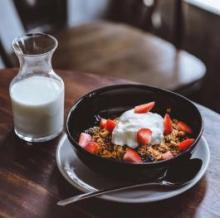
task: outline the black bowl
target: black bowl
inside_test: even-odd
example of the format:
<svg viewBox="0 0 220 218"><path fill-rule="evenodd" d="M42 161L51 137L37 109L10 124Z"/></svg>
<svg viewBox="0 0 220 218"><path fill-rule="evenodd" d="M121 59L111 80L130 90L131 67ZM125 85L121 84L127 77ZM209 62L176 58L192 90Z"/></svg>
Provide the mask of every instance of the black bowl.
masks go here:
<svg viewBox="0 0 220 218"><path fill-rule="evenodd" d="M141 85L125 84L127 85L118 85L105 87L92 91L79 99L74 105L69 112L66 123L67 133L69 139L78 156L85 164L96 172L103 173L107 175L124 177L137 178L141 177L150 178L157 176L171 164L175 164L183 159L190 157L196 146L201 136L203 129L202 117L196 106L188 99L178 94L157 88ZM171 109L171 117L181 120L190 125L193 131L193 137L195 138L195 142L185 151L178 156L172 159L156 162L148 162L141 164L131 164L120 161L103 158L90 153L79 146L78 141L80 133L89 128L94 126L98 121L100 117L109 118L120 116L125 111L132 108L137 105L151 101L155 101L157 106L152 110L164 116L168 107Z"/></svg>

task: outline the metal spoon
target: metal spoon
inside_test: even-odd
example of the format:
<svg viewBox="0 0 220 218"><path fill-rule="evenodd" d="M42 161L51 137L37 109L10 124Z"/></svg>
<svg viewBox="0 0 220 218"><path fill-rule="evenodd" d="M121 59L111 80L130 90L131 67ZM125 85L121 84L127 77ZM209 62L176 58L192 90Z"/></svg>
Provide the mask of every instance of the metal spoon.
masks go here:
<svg viewBox="0 0 220 218"><path fill-rule="evenodd" d="M191 181L196 175L199 171L202 165L202 161L199 159L189 159L191 160L186 160L182 161L179 163L169 167L165 172L163 176L153 182L144 182L136 184L124 185L111 188L85 193L74 196L57 202L57 205L61 206L65 206L69 204L73 203L86 199L98 196L105 194L109 194L115 192L131 189L141 187L158 186L168 188L178 188L187 184L191 182Z"/></svg>

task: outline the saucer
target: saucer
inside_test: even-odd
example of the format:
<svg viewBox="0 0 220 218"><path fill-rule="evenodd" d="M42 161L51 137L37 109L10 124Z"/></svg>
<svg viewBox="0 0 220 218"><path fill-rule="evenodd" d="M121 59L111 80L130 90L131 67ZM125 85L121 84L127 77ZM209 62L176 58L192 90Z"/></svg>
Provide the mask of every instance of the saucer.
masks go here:
<svg viewBox="0 0 220 218"><path fill-rule="evenodd" d="M77 156L66 135L64 135L61 139L58 145L56 155L56 159L59 170L65 179L72 185L83 192L89 192L101 189L112 187L123 184L123 181L111 178L98 174L87 167ZM202 165L200 170L192 181L184 186L180 187L176 189L150 188L139 188L127 190L122 191L100 196L99 198L107 200L116 202L131 203L146 203L159 201L167 199L179 195L188 190L198 183L204 174L208 166L210 158L210 153L208 144L205 138L202 137L196 149L191 158L197 158L202 161Z"/></svg>

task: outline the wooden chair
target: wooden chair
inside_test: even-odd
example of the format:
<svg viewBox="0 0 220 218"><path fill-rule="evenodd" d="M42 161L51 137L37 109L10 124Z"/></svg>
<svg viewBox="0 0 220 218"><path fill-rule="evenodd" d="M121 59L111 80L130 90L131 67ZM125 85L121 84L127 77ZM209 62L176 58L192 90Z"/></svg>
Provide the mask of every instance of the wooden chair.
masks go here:
<svg viewBox="0 0 220 218"><path fill-rule="evenodd" d="M17 36L25 33L26 32L41 32L54 33L59 30L66 27L67 21L67 0L39 0L35 1L23 0L9 0L7 1L0 1L0 56L4 63L5 67L17 67L18 63L17 59L12 50L11 45L11 41Z"/></svg>
<svg viewBox="0 0 220 218"><path fill-rule="evenodd" d="M175 15L173 44L145 31L147 30L153 32L152 17L159 1L154 1L154 4L147 7L142 4L142 0L119 0L121 1L112 0L109 8L108 21L96 21L68 29L59 31L64 25L66 18L63 7L59 13L60 20L64 21L55 26L53 32L60 32L54 35L59 39L59 47L55 55L54 64L56 68L76 70L80 72L87 72L95 74L112 76L159 87L166 88L188 94L192 92L197 88L205 74L206 70L205 66L199 59L183 50L181 50L181 40L183 27L182 10L182 0L175 1ZM32 25L27 24L30 19L23 17L22 20L26 29ZM137 16L136 20L131 19L134 12L142 15L141 19ZM131 8L123 6L118 7L128 2ZM16 4L18 12L20 5ZM143 25L143 20L145 20L147 25ZM52 19L47 23L54 23ZM22 15L23 7L19 14ZM144 7L144 12L139 13ZM51 3L54 9L55 4ZM35 28L40 26L35 24ZM121 14L127 16L118 16ZM138 26L139 28L133 27Z"/></svg>
<svg viewBox="0 0 220 218"><path fill-rule="evenodd" d="M22 0L16 1L18 0L13 0L15 6L25 29L25 30L30 31L36 30L37 31L51 32L52 33L65 27L67 22L67 0L40 0L34 1Z"/></svg>
<svg viewBox="0 0 220 218"><path fill-rule="evenodd" d="M2 60L5 66L7 66L11 67L12 65L11 64L11 60L9 58L7 53L6 53L1 41L0 39L0 57Z"/></svg>
<svg viewBox="0 0 220 218"><path fill-rule="evenodd" d="M70 69L102 75L112 76L131 80L136 82L140 82L145 84L178 91L186 95L190 94L197 90L206 72L206 67L198 58L181 49L183 25L182 6L182 1L177 0L175 6L175 19L173 31L173 44L143 30L148 30L153 31L152 16L158 4L157 0L147 9L142 5L146 13L141 12L141 6L142 1L138 0L122 0L120 1L113 1L112 10L115 13L113 17L114 23L110 22L96 22L83 25L68 30L57 35L60 42L60 46L56 54L55 61L55 66L61 68ZM128 19L134 17L134 13L144 15L141 23L138 17L134 20ZM149 26L147 27L142 25L144 19ZM141 30L131 26L132 25L144 29ZM126 1L128 5L123 5ZM127 7L129 4L131 8Z"/></svg>

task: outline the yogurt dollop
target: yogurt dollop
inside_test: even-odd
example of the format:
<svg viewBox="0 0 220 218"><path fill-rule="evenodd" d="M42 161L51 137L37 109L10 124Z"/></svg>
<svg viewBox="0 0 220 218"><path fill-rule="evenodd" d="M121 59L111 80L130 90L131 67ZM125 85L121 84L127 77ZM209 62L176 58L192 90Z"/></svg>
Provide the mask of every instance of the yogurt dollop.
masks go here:
<svg viewBox="0 0 220 218"><path fill-rule="evenodd" d="M123 146L126 145L132 148L136 148L138 145L136 136L139 129L144 128L149 128L152 132L152 139L150 144L160 144L164 136L163 137L164 128L163 123L163 119L159 114L150 112L144 113L135 113L133 109L125 112L121 115L119 119L117 124L112 133L112 143Z"/></svg>

